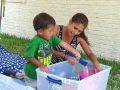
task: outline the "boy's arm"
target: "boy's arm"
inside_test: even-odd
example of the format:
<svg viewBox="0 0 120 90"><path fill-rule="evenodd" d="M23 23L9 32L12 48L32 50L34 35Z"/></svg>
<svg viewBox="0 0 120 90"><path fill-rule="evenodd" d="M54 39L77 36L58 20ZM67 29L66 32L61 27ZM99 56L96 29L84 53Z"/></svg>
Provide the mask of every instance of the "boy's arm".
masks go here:
<svg viewBox="0 0 120 90"><path fill-rule="evenodd" d="M71 52L79 59L81 56L79 52L67 43L63 41L61 41L59 45L63 48L66 49L66 50Z"/></svg>
<svg viewBox="0 0 120 90"><path fill-rule="evenodd" d="M26 59L36 66L40 68L42 70L40 71L48 72L48 67L36 59L34 58L26 57Z"/></svg>

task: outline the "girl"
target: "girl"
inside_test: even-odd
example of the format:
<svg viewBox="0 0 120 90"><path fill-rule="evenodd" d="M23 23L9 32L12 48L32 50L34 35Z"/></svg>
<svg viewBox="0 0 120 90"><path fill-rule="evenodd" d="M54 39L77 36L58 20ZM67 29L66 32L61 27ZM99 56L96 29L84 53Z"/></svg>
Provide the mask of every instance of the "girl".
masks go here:
<svg viewBox="0 0 120 90"><path fill-rule="evenodd" d="M94 65L95 70L99 71L101 70L100 66L96 57L91 50L89 46L89 43L87 38L84 32L84 31L88 25L88 18L82 13L78 13L76 14L69 20L69 24L67 26L57 25L55 26L54 30L54 34L60 38L64 41L71 45L72 47L76 49L78 44L79 45L80 45L86 54L93 63ZM56 46L52 52L53 53L52 62L51 64L57 63L62 61L69 60L72 65L74 65L74 60L76 59L68 55L67 54L68 51L63 48L59 46Z"/></svg>

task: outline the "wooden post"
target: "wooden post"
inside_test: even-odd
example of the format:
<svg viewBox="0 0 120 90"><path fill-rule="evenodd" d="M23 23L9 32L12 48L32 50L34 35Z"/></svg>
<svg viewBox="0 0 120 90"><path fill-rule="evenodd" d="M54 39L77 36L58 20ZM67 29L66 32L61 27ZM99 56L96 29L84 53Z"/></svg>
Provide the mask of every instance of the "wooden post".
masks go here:
<svg viewBox="0 0 120 90"><path fill-rule="evenodd" d="M2 0L1 1L1 5L0 8L1 6L0 11L0 33L1 31L1 26L2 14Z"/></svg>

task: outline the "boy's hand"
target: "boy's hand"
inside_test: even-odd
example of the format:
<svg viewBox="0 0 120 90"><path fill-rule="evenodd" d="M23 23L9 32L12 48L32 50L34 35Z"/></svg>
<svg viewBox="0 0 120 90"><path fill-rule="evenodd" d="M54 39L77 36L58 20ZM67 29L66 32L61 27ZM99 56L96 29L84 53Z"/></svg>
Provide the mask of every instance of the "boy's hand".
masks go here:
<svg viewBox="0 0 120 90"><path fill-rule="evenodd" d="M49 68L45 65L42 65L39 67L41 71L48 73Z"/></svg>

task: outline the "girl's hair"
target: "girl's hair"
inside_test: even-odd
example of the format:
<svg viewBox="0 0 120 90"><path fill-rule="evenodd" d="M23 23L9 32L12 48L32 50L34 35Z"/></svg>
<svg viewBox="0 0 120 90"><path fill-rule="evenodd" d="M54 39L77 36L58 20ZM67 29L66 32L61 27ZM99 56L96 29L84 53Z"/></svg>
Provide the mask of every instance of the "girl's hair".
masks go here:
<svg viewBox="0 0 120 90"><path fill-rule="evenodd" d="M72 22L80 24L83 24L85 28L84 29L87 27L88 23L88 18L86 17L87 16L82 13L78 13L76 14L72 17ZM78 35L78 36L82 37L86 42L89 46L89 44L88 40L87 36L86 36L84 31L82 32Z"/></svg>
<svg viewBox="0 0 120 90"><path fill-rule="evenodd" d="M55 25L56 23L53 17L46 13L38 13L40 14L36 15L33 21L33 25L35 30L37 31L39 29L45 29L49 27L49 25Z"/></svg>

